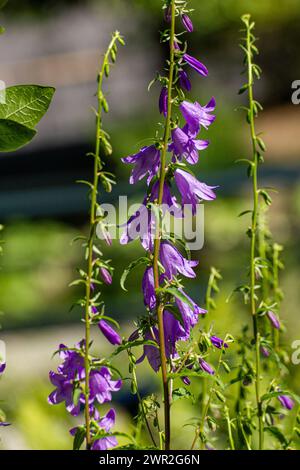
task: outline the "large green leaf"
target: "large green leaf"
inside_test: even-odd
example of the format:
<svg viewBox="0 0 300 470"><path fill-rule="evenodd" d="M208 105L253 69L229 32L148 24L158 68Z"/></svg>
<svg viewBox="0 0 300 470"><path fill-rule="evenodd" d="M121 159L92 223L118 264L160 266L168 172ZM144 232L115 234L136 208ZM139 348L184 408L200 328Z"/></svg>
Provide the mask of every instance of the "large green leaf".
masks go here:
<svg viewBox="0 0 300 470"><path fill-rule="evenodd" d="M31 141L36 134L36 130L27 127L23 125L13 121L5 119L0 119L0 152L9 152L14 151L25 145Z"/></svg>
<svg viewBox="0 0 300 470"><path fill-rule="evenodd" d="M46 87L35 85L19 85L6 88L6 104L0 104L0 119L7 119L11 121L14 121L30 128L34 128L44 115L48 109L52 99L55 89L51 87Z"/></svg>

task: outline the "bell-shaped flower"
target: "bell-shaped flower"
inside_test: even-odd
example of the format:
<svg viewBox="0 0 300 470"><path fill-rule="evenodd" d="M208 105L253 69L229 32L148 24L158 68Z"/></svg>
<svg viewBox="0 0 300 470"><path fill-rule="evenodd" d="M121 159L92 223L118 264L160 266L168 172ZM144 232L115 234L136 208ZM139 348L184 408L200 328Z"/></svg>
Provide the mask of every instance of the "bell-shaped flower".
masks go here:
<svg viewBox="0 0 300 470"><path fill-rule="evenodd" d="M160 163L160 151L154 145L144 147L137 153L128 157L122 158L122 162L128 164L134 164L135 166L132 173L129 181L131 185L136 183L148 175L147 181L148 185L151 180L157 173L159 169Z"/></svg>

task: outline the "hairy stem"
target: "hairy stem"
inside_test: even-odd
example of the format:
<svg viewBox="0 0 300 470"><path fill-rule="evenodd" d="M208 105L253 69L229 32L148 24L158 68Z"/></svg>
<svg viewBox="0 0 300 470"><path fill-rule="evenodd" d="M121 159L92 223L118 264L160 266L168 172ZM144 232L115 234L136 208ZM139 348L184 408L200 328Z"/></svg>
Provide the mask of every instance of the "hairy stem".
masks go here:
<svg viewBox="0 0 300 470"><path fill-rule="evenodd" d="M252 48L251 50L252 38L250 26L247 26L247 46L248 68L248 86L249 108L249 119L251 138L253 151L252 172L252 183L253 205L252 217L251 234L250 261L250 298L251 312L253 323L253 331L255 346L256 378L255 379L255 389L259 427L259 449L263 450L263 427L262 404L260 396L260 335L258 329L258 322L256 302L256 295L255 291L256 287L256 275L255 268L256 250L257 236L258 216L259 202L258 198L259 194L258 189L258 166L257 139L254 120L255 119L253 89L253 85L254 81L253 77Z"/></svg>
<svg viewBox="0 0 300 470"><path fill-rule="evenodd" d="M85 416L86 438L86 448L88 451L91 447L91 431L90 433L91 422L89 406L89 398L90 360L89 356L90 342L90 317L91 289L93 274L93 250L95 239L95 235L97 216L97 201L99 178L99 173L102 169L102 165L100 157L100 153L102 129L103 94L102 93L103 80L105 75L105 68L109 61L109 56L120 33L115 33L104 56L103 62L98 77L97 103L96 122L96 138L94 158L94 174L91 194L90 217L90 232L87 249L88 256L87 261L87 274L85 300L85 355L84 359L85 367Z"/></svg>
<svg viewBox="0 0 300 470"><path fill-rule="evenodd" d="M163 194L166 171L166 159L171 128L172 104L172 94L174 75L174 51L175 29L175 0L171 0L171 14L170 51L169 79L168 84L168 107L161 153L161 164L159 182L158 206L161 206L163 199ZM159 336L160 353L164 401L165 442L165 449L170 450L170 401L168 380L164 329L163 319L164 307L160 300L159 295L157 295L157 313ZM153 266L155 290L159 289L160 285L159 278L159 257L161 237L161 231L160 222L157 228L154 246L154 253Z"/></svg>

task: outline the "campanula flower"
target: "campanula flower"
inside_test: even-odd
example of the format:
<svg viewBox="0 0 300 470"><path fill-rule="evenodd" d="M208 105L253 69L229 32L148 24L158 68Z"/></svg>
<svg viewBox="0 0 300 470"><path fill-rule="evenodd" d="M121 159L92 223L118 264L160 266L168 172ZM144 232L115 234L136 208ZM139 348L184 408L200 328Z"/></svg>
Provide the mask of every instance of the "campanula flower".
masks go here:
<svg viewBox="0 0 300 470"><path fill-rule="evenodd" d="M6 367L6 363L5 362L1 362L3 363L0 363L0 375L3 374L4 371Z"/></svg>
<svg viewBox="0 0 300 470"><path fill-rule="evenodd" d="M192 103L185 101L179 106L183 116L186 121L190 135L195 136L198 134L202 126L207 129L215 120L217 116L210 114L215 110L216 104L215 98L212 98L207 105L202 107L198 102Z"/></svg>
<svg viewBox="0 0 300 470"><path fill-rule="evenodd" d="M195 58L186 53L183 56L184 59L186 63L196 71L196 72L205 77L208 76L208 70L205 65Z"/></svg>
<svg viewBox="0 0 300 470"><path fill-rule="evenodd" d="M274 312L270 311L268 311L267 314L267 316L272 326L276 329L280 329L280 324L279 320L277 316Z"/></svg>
<svg viewBox="0 0 300 470"><path fill-rule="evenodd" d="M206 184L197 180L194 176L187 172L180 169L175 169L175 179L178 189L181 194L182 198L182 205L188 204L192 206L193 215L195 215L196 211L197 204L202 200L213 201L216 197L216 196L213 190L217 188L215 187L206 185Z"/></svg>
<svg viewBox="0 0 300 470"><path fill-rule="evenodd" d="M135 166L131 174L130 181L129 179L130 184L134 184L141 180L147 175L148 175L147 181L148 185L152 178L157 174L160 164L160 151L154 145L144 147L137 153L128 157L122 158L122 162L128 164L134 164Z"/></svg>
<svg viewBox="0 0 300 470"><path fill-rule="evenodd" d="M96 400L100 404L111 401L112 397L111 392L115 392L119 391L122 385L122 380L113 381L111 378L111 372L107 367L103 367L99 370L92 370L90 374L89 387L90 385L90 400L92 404Z"/></svg>
<svg viewBox="0 0 300 470"><path fill-rule="evenodd" d="M167 87L163 87L161 91L160 97L159 100L159 109L160 113L164 115L164 117L167 117L168 107L168 91Z"/></svg>
<svg viewBox="0 0 300 470"><path fill-rule="evenodd" d="M279 401L283 407L289 410L292 410L294 406L294 401L287 395L282 395L278 396L278 398Z"/></svg>
<svg viewBox="0 0 300 470"><path fill-rule="evenodd" d="M205 140L197 140L192 137L189 133L188 125L183 128L175 128L172 132L172 139L173 143L169 146L169 150L173 151L176 156L180 158L184 158L191 164L195 164L198 162L199 154L199 150L204 150L209 146L209 142Z"/></svg>
<svg viewBox="0 0 300 470"><path fill-rule="evenodd" d="M199 307L182 289L178 289L186 299L186 303L180 299L176 297L176 303L180 311L184 323L184 327L186 331L190 331L190 328L193 328L197 323L199 314L206 314L207 311Z"/></svg>
<svg viewBox="0 0 300 470"><path fill-rule="evenodd" d="M191 91L192 87L191 83L187 74L184 70L180 70L178 74L179 78L179 84L181 88L187 91Z"/></svg>
<svg viewBox="0 0 300 470"><path fill-rule="evenodd" d="M201 359L199 360L199 364L201 368L204 372L206 372L211 375L214 375L215 373L214 369L205 361L206 360Z"/></svg>
<svg viewBox="0 0 300 470"><path fill-rule="evenodd" d="M112 284L112 278L111 274L106 268L102 267L100 269L100 275L103 281L108 285Z"/></svg>
<svg viewBox="0 0 300 470"><path fill-rule="evenodd" d="M212 336L211 335L210 340L212 344L212 345L219 349L226 348L228 348L228 344L223 340L220 338L216 336Z"/></svg>
<svg viewBox="0 0 300 470"><path fill-rule="evenodd" d="M113 345L120 345L122 342L120 335L104 320L100 320L98 324L98 326L102 333L109 342Z"/></svg>
<svg viewBox="0 0 300 470"><path fill-rule="evenodd" d="M145 271L142 282L142 287L144 298L144 302L145 306L149 307L150 311L154 309L156 305L156 298L154 284L154 280L153 267L147 267Z"/></svg>
<svg viewBox="0 0 300 470"><path fill-rule="evenodd" d="M198 265L198 261L194 261L184 258L177 248L167 241L162 241L160 248L160 260L165 270L163 276L170 280L179 273L186 277L191 278L197 277L193 269L195 267Z"/></svg>
<svg viewBox="0 0 300 470"><path fill-rule="evenodd" d="M192 20L191 19L187 14L183 14L181 17L182 22L184 27L185 27L186 31L192 33L194 29Z"/></svg>

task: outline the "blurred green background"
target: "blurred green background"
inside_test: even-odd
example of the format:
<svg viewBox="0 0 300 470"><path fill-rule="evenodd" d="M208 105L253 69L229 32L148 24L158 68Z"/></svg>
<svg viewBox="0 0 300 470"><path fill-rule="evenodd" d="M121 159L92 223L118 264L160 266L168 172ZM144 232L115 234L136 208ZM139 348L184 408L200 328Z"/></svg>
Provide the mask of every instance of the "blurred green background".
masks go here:
<svg viewBox="0 0 300 470"><path fill-rule="evenodd" d="M157 85L147 94L148 83L163 66L167 51L159 43L159 33L164 27L159 0L63 1L45 0L20 2L11 0L1 14L1 22L7 31L0 41L0 78L8 85L34 82L57 86L57 93L50 111L41 124L39 134L32 144L18 154L0 157L0 220L5 226L5 242L0 275L0 310L6 313L1 318L1 337L7 344L7 371L1 380L0 393L8 419L13 425L0 431L0 446L7 449L66 449L72 445L67 430L74 422L61 407L49 407L45 399L51 390L48 380L48 370L57 366L57 360L50 358L60 342L71 345L82 336L79 310L69 310L80 293L73 288L68 288L82 262L82 251L79 244L70 244L73 237L86 232L88 200L86 190L75 184L75 180L90 176L90 161L84 156L93 146L94 119L90 109L94 102L96 69L111 32L117 28L125 35L127 46L122 50L108 90L111 112L107 120L107 130L111 132L114 151L106 166L117 174L118 185L105 201L117 203L119 195L128 194L131 202L140 202L145 186L128 187L129 168L121 164L120 158L134 152L151 139L159 128L157 106L159 91ZM287 328L284 340L289 347L293 341L300 338L299 301L300 256L299 252L300 204L300 107L291 104L292 82L300 77L299 39L300 0L263 0L259 2L230 0L193 1L195 33L189 37L190 51L208 66L211 75L205 80L191 74L193 85L192 97L204 104L214 95L217 101L217 120L207 133L211 146L201 157L198 169L204 182L220 185L216 202L205 205L205 247L193 255L200 260L197 281L188 282L188 291L203 305L206 285L211 264L222 271L223 279L217 310L212 316L216 332L223 336L228 332L236 334L248 318L237 299L225 301L235 287L243 282L247 268L247 220L237 215L248 207L249 188L244 169L234 161L246 156L249 149L247 129L242 114L235 110L242 100L236 93L241 85L242 54L238 46L241 13L252 13L256 21L261 53L258 61L263 70L263 79L257 84L256 93L266 109L256 124L263 134L269 151L261 175L261 184L278 188L268 218L276 241L284 245L285 269L280 278L285 295L281 315ZM112 260L115 272L113 285L102 289L108 312L120 322L124 336L132 332L134 319L144 312L140 289L142 270L136 270L128 280L128 293L121 291L118 281L124 269L141 251L138 242L124 248L114 241L113 248L105 248L105 255ZM117 428L130 431L136 406L126 385L116 399L116 406L119 410ZM191 402L179 401L174 406L174 431L198 412ZM139 367L142 393L159 392L159 383L146 363ZM187 426L184 433L175 432L177 447L184 448L192 440L193 430ZM291 365L290 384L299 395L300 366ZM94 344L101 354L110 350L99 332L95 332ZM193 392L200 394L196 384Z"/></svg>

